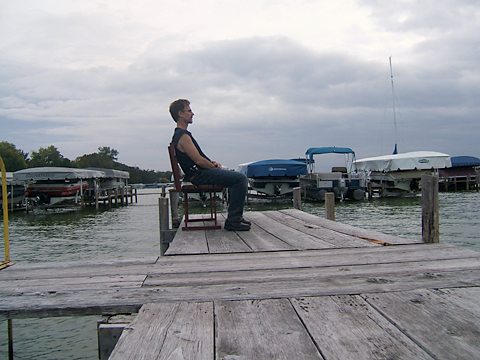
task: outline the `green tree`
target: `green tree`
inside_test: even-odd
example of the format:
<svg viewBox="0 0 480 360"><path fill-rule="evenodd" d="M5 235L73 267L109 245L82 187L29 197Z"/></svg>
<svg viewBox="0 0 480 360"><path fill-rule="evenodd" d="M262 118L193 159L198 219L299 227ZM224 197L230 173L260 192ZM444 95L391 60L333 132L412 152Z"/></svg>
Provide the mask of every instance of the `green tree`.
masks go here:
<svg viewBox="0 0 480 360"><path fill-rule="evenodd" d="M28 161L28 167L44 167L48 166L55 167L69 167L73 165L70 160L61 155L57 148L52 145L47 148L41 148L36 152L32 151L30 158Z"/></svg>
<svg viewBox="0 0 480 360"><path fill-rule="evenodd" d="M26 159L29 153L25 154L22 150L16 149L15 145L2 140L0 143L0 155L5 165L6 171L13 172L26 168L27 164Z"/></svg>
<svg viewBox="0 0 480 360"><path fill-rule="evenodd" d="M105 147L105 146L103 147L99 147L98 150L99 150L98 154L103 155L109 157L112 161L116 161L118 157L118 151L109 147Z"/></svg>
<svg viewBox="0 0 480 360"><path fill-rule="evenodd" d="M86 168L91 167L115 169L120 170L114 167L114 163L115 164L111 157L104 154L96 153L89 154L77 157L74 161L75 166L81 168Z"/></svg>

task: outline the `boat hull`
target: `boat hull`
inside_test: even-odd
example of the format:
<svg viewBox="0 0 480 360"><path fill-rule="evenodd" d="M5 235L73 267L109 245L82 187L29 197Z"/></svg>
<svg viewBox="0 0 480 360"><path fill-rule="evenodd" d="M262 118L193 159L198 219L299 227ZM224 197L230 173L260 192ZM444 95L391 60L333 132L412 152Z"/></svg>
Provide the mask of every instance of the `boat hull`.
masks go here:
<svg viewBox="0 0 480 360"><path fill-rule="evenodd" d="M67 184L47 184L37 183L28 185L25 194L27 198L33 205L46 207L64 205L73 205L80 204L83 193L90 183L83 181Z"/></svg>

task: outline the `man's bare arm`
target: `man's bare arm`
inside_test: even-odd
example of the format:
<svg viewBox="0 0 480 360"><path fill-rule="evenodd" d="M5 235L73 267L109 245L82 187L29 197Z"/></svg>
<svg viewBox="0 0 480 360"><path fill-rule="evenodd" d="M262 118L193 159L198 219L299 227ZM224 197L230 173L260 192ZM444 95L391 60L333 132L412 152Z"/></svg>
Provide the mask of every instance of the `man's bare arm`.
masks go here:
<svg viewBox="0 0 480 360"><path fill-rule="evenodd" d="M197 149L193 143L191 137L184 133L180 138L177 146L179 150L187 154L189 158L196 163L199 167L207 169L217 168L215 167L222 168L221 164L209 160L201 156Z"/></svg>

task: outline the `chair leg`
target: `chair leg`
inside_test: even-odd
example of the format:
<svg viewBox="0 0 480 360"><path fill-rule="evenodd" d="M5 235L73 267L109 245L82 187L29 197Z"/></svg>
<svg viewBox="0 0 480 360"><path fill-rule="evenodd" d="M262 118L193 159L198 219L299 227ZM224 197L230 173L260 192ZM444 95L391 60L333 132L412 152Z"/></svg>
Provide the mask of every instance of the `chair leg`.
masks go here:
<svg viewBox="0 0 480 360"><path fill-rule="evenodd" d="M217 227L217 217L216 198L216 192L212 192L211 190L210 195L210 202L211 218L214 219L214 225L216 229Z"/></svg>
<svg viewBox="0 0 480 360"><path fill-rule="evenodd" d="M218 223L217 213L216 198L216 192L212 191L209 191L210 197L210 218L191 219L189 215L188 198L188 193L184 191L184 225L181 230L194 230L221 229L221 227ZM194 226L189 226L190 223L196 221L214 221L214 225Z"/></svg>

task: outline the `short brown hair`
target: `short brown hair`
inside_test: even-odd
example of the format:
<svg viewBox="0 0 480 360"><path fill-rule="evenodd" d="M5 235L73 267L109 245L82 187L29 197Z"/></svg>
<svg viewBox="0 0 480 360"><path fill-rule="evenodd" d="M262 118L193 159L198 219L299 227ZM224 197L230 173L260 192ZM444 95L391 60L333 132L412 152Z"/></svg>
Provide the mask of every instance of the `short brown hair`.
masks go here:
<svg viewBox="0 0 480 360"><path fill-rule="evenodd" d="M169 110L172 117L175 122L177 122L179 117L179 112L184 110L186 106L190 105L189 101L185 99L180 99L173 101L170 105Z"/></svg>

